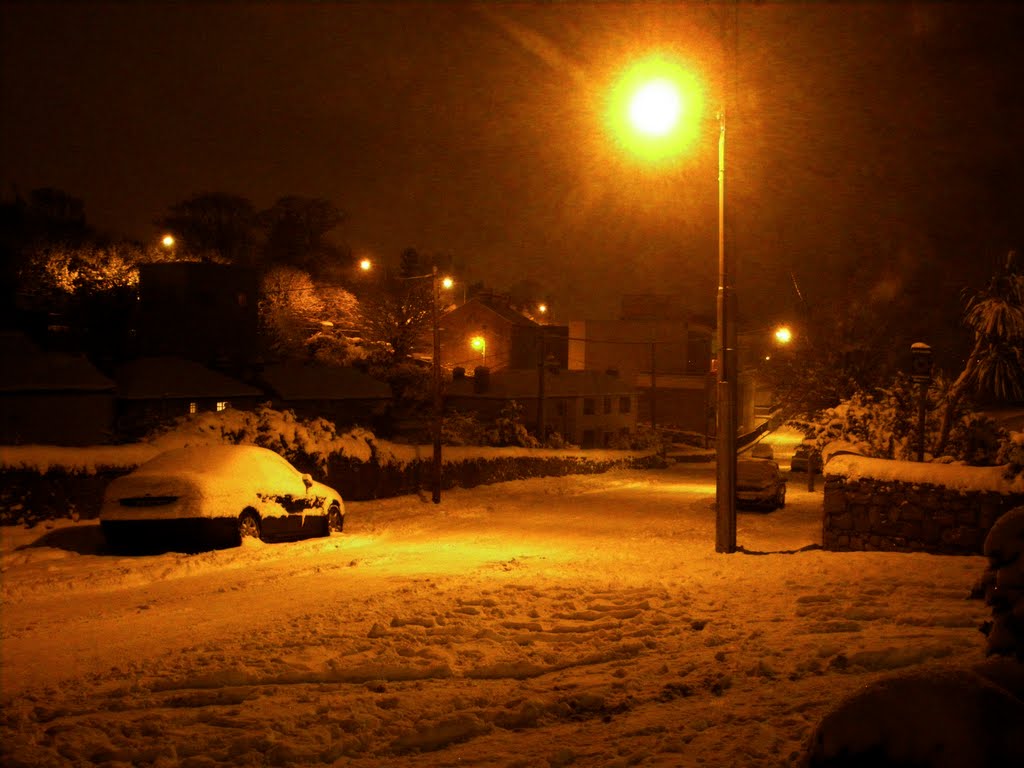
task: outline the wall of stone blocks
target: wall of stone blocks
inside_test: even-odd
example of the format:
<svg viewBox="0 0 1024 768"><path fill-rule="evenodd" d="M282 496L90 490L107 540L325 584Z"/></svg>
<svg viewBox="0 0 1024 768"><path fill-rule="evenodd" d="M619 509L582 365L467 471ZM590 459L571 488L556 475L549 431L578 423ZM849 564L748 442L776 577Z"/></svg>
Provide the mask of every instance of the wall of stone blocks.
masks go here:
<svg viewBox="0 0 1024 768"><path fill-rule="evenodd" d="M822 548L837 551L896 551L967 555L981 555L985 537L992 525L1002 514L1024 503L1024 494L1006 494L993 491L963 491L927 484L865 478L849 479L844 476L825 474Z"/></svg>

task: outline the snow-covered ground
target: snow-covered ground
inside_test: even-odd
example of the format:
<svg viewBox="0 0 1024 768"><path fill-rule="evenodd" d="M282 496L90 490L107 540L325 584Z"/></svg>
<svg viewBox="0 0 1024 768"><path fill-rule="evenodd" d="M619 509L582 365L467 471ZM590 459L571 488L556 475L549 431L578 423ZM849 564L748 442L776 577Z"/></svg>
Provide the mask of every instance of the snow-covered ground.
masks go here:
<svg viewBox="0 0 1024 768"><path fill-rule="evenodd" d="M773 766L791 763L820 718L842 697L895 670L965 668L983 661L985 605L967 596L986 566L984 558L887 553L828 553L812 547L820 540L821 492L791 481L785 510L739 515L738 539L745 553L715 554L714 464L686 462L667 469L531 480L446 492L440 505L415 497L347 504L346 534L291 544L248 542L240 548L193 555L170 554L134 558L105 555L96 523L63 521L34 529L2 529L2 706L0 762L7 766L83 765L212 767L233 765L456 766Z"/></svg>

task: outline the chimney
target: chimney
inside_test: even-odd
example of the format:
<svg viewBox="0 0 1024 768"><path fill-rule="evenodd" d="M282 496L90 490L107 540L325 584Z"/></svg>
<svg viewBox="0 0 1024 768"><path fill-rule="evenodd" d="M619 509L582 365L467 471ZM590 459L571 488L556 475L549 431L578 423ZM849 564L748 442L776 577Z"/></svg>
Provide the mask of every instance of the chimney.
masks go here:
<svg viewBox="0 0 1024 768"><path fill-rule="evenodd" d="M490 373L489 368L482 366L477 366L474 370L474 393L483 393L488 391L489 387L489 379Z"/></svg>

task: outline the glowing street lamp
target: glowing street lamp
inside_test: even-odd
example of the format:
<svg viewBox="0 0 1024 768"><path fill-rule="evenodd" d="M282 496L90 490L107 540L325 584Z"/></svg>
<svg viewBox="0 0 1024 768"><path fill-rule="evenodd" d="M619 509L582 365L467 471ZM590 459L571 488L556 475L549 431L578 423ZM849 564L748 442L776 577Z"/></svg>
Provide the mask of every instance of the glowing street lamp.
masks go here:
<svg viewBox="0 0 1024 768"><path fill-rule="evenodd" d="M781 326L775 330L774 335L775 340L780 344L786 345L792 341L793 335L791 329L786 326Z"/></svg>
<svg viewBox="0 0 1024 768"><path fill-rule="evenodd" d="M613 92L609 112L609 119L619 139L634 153L650 163L669 163L694 140L700 125L703 106L702 91L696 78L677 62L666 56L657 55L638 62L622 78ZM731 237L731 222L726 219L725 194L725 112L723 107L718 110L718 232L719 284L717 296L717 333L718 351L716 397L717 417L716 552L731 553L736 551L736 517L737 381L736 297L733 285L734 255L726 242L727 232Z"/></svg>
<svg viewBox="0 0 1024 768"><path fill-rule="evenodd" d="M176 241L172 234L167 233L163 236L161 240L161 244L166 248L170 249L175 245Z"/></svg>
<svg viewBox="0 0 1024 768"><path fill-rule="evenodd" d="M373 266L373 262L369 258L363 257L359 262L359 269L364 272L368 272L372 270Z"/></svg>
<svg viewBox="0 0 1024 768"><path fill-rule="evenodd" d="M470 341L470 345L473 349L481 352L481 364L482 366L486 364L486 339L481 335L476 335Z"/></svg>

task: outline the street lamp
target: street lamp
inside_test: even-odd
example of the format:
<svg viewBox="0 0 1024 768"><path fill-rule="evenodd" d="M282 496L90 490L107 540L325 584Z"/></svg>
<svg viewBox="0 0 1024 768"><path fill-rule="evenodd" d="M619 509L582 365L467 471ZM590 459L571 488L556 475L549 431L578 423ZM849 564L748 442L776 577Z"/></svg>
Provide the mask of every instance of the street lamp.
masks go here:
<svg viewBox="0 0 1024 768"><path fill-rule="evenodd" d="M470 341L470 345L473 349L481 352L481 365L486 366L486 341L485 337L481 335L476 335Z"/></svg>
<svg viewBox="0 0 1024 768"><path fill-rule="evenodd" d="M175 238L170 233L164 235L161 239L161 243L164 247L169 249L173 248L176 242Z"/></svg>
<svg viewBox="0 0 1024 768"><path fill-rule="evenodd" d="M633 151L649 161L664 160L678 154L693 137L699 124L702 105L701 91L692 75L677 63L664 56L656 56L636 64L620 82L612 101L613 121ZM718 350L716 398L717 415L716 552L731 553L736 551L736 505L737 385L736 296L733 283L736 259L726 237L731 237L731 222L726 215L725 147L726 143L725 111L723 107L718 110L718 259L717 334Z"/></svg>

